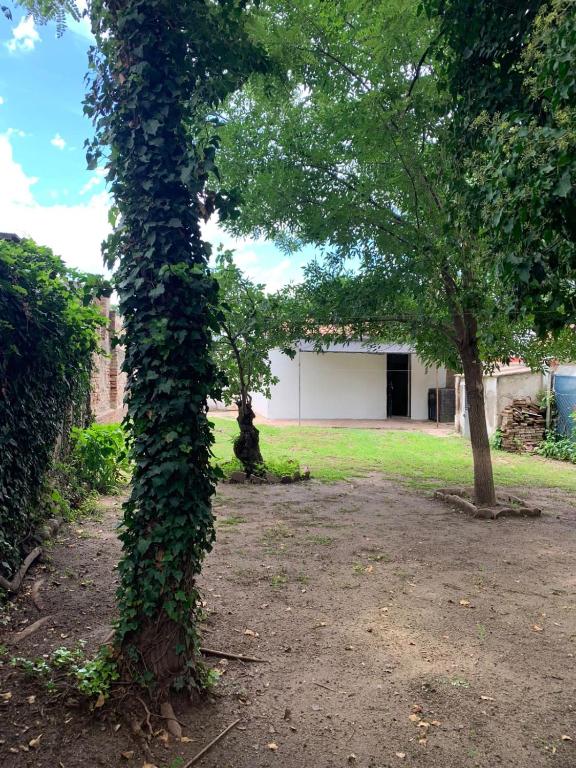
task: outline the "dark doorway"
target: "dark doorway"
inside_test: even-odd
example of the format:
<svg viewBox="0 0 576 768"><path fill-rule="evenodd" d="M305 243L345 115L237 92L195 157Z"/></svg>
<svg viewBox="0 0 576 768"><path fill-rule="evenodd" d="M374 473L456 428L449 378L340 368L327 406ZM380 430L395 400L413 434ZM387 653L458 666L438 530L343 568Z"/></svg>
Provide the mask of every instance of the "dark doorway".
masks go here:
<svg viewBox="0 0 576 768"><path fill-rule="evenodd" d="M387 417L406 417L410 416L410 354L387 354Z"/></svg>

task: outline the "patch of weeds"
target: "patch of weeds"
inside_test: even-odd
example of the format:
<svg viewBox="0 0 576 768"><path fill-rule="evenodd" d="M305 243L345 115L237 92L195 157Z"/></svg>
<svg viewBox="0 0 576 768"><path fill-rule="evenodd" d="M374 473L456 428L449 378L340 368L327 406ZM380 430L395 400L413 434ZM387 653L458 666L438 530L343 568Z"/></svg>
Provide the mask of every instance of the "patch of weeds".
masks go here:
<svg viewBox="0 0 576 768"><path fill-rule="evenodd" d="M324 546L330 546L334 542L334 538L327 536L314 535L310 535L306 537L310 543L319 545Z"/></svg>
<svg viewBox="0 0 576 768"><path fill-rule="evenodd" d="M80 582L80 586L85 588L90 587L94 585L94 580L92 579L85 579Z"/></svg>
<svg viewBox="0 0 576 768"><path fill-rule="evenodd" d="M279 588L287 584L288 580L287 576L284 574L273 574L270 580L270 586L273 588Z"/></svg>
<svg viewBox="0 0 576 768"><path fill-rule="evenodd" d="M70 569L69 568L65 568L64 573L64 575L66 578L75 579L77 578L75 573Z"/></svg>
<svg viewBox="0 0 576 768"><path fill-rule="evenodd" d="M273 543L289 538L293 538L294 534L287 526L282 523L279 523L263 532L263 539L268 543Z"/></svg>
<svg viewBox="0 0 576 768"><path fill-rule="evenodd" d="M365 565L362 563L354 563L352 569L356 575L361 575L367 573L372 573L372 565Z"/></svg>
<svg viewBox="0 0 576 768"><path fill-rule="evenodd" d="M43 682L47 690L51 692L72 687L82 694L89 697L98 696L107 696L113 682L119 679L119 673L111 649L107 646L102 646L94 658L88 658L85 654L83 640L74 648L58 647L46 658L39 658L29 659L22 657L14 657L10 660L11 665L22 670L26 676L38 679Z"/></svg>
<svg viewBox="0 0 576 768"><path fill-rule="evenodd" d="M300 584L307 585L311 582L310 581L309 577L305 574L301 573L297 575L296 579Z"/></svg>
<svg viewBox="0 0 576 768"><path fill-rule="evenodd" d="M203 666L201 670L201 682L202 688L208 691L212 690L216 687L218 683L222 673L218 670L207 666Z"/></svg>
<svg viewBox="0 0 576 768"><path fill-rule="evenodd" d="M170 763L169 762L168 768L181 768L184 763L184 758L178 756L174 758L173 758Z"/></svg>
<svg viewBox="0 0 576 768"><path fill-rule="evenodd" d="M409 581L414 578L414 574L409 572L401 571L397 571L395 575L401 580L404 581Z"/></svg>
<svg viewBox="0 0 576 768"><path fill-rule="evenodd" d="M486 638L486 629L484 625L480 623L477 623L476 628L477 626L477 632L478 638L482 643Z"/></svg>
<svg viewBox="0 0 576 768"><path fill-rule="evenodd" d="M461 688L469 688L471 683L464 678L454 677L449 679L449 683L454 687Z"/></svg>
<svg viewBox="0 0 576 768"><path fill-rule="evenodd" d="M385 553L378 553L376 554L372 554L368 555L368 560L374 562L391 562L393 558L389 554Z"/></svg>
<svg viewBox="0 0 576 768"><path fill-rule="evenodd" d="M235 515L224 518L220 518L216 521L218 526L234 527L242 523L246 523L246 518L239 516L233 516Z"/></svg>
<svg viewBox="0 0 576 768"><path fill-rule="evenodd" d="M0 658L1 658L5 657L8 653L8 647L4 644L0 644Z"/></svg>
<svg viewBox="0 0 576 768"><path fill-rule="evenodd" d="M90 539L94 538L94 534L93 534L89 532L84 529L76 529L76 531L75 531L77 535L80 539Z"/></svg>
<svg viewBox="0 0 576 768"><path fill-rule="evenodd" d="M263 532L263 542L265 546L265 552L269 555L277 555L279 550L284 549L286 540L292 538L295 536L294 532L282 523L279 523Z"/></svg>

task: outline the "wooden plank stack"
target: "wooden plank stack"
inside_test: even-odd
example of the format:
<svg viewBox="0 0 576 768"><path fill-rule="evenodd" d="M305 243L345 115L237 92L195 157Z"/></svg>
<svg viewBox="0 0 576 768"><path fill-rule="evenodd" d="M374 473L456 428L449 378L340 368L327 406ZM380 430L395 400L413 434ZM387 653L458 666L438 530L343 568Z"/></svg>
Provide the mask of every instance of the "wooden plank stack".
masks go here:
<svg viewBox="0 0 576 768"><path fill-rule="evenodd" d="M501 417L502 449L512 452L533 452L538 445L543 441L545 430L545 412L535 403L528 398L515 400L502 411Z"/></svg>

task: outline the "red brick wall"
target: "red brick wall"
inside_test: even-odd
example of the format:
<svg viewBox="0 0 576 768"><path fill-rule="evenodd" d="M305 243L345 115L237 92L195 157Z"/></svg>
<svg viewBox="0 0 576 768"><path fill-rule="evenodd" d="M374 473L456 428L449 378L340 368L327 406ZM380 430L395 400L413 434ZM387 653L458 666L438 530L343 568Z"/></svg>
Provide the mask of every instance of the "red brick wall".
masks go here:
<svg viewBox="0 0 576 768"><path fill-rule="evenodd" d="M121 369L124 358L124 347L112 347L112 339L121 332L121 320L116 311L110 307L110 298L103 298L98 301L99 308L108 321L100 330L100 340L101 352L95 356L91 385L91 408L97 423L112 423L121 421L125 413L124 398L126 382L126 375Z"/></svg>

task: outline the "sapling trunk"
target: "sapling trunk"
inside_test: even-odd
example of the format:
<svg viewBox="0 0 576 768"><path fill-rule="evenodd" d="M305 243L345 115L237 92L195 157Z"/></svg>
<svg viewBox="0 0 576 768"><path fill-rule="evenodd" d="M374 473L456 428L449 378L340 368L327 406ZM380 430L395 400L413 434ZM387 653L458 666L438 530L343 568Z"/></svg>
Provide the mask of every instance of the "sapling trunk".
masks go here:
<svg viewBox="0 0 576 768"><path fill-rule="evenodd" d="M244 395L236 402L238 410L237 421L240 429L240 433L234 442L234 451L235 455L242 465L247 475L247 476L263 474L263 460L260 448L259 430L254 425L255 414L252 407L252 401L250 395Z"/></svg>

